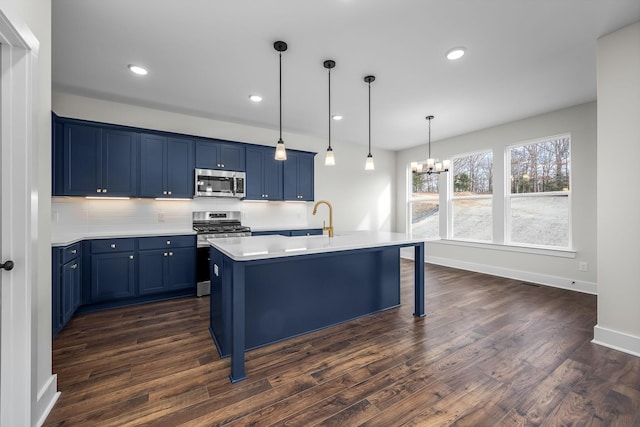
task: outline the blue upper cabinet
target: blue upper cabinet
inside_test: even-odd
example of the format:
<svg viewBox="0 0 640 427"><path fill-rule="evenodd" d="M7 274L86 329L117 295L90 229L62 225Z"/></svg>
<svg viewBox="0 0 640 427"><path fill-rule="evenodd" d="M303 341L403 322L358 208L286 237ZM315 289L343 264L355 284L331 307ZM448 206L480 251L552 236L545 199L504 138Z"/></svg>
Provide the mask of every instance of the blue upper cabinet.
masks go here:
<svg viewBox="0 0 640 427"><path fill-rule="evenodd" d="M283 200L283 161L278 161L274 159L274 147L246 147L246 199L253 200Z"/></svg>
<svg viewBox="0 0 640 427"><path fill-rule="evenodd" d="M284 163L284 200L314 201L314 153L298 152L290 150L287 155L287 159Z"/></svg>
<svg viewBox="0 0 640 427"><path fill-rule="evenodd" d="M189 198L193 196L194 182L193 139L169 137L163 135L149 134L142 134L140 144L140 197L169 198Z"/></svg>
<svg viewBox="0 0 640 427"><path fill-rule="evenodd" d="M195 168L237 171L245 171L245 147L243 144L226 142L215 140L199 140L196 142L195 155Z"/></svg>
<svg viewBox="0 0 640 427"><path fill-rule="evenodd" d="M62 170L62 195L76 196L136 196L137 179L136 181L138 135L134 132L123 131L82 124L68 123L63 125Z"/></svg>

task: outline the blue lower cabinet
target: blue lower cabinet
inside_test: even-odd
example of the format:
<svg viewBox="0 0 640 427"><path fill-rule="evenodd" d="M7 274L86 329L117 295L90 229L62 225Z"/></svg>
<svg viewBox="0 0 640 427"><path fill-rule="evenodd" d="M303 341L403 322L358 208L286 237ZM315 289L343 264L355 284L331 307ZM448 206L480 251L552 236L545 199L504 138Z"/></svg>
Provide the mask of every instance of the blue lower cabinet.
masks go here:
<svg viewBox="0 0 640 427"><path fill-rule="evenodd" d="M140 295L146 295L167 291L166 281L167 271L167 263L168 251L164 250L146 250L139 252L138 260L139 264L139 291Z"/></svg>
<svg viewBox="0 0 640 427"><path fill-rule="evenodd" d="M135 256L133 251L92 254L91 259L91 301L96 302L134 297L135 295Z"/></svg>
<svg viewBox="0 0 640 427"><path fill-rule="evenodd" d="M144 295L182 290L195 290L196 282L195 278L196 270L196 235L186 235L184 236L170 236L148 237L138 239L139 251L139 289L140 295Z"/></svg>
<svg viewBox="0 0 640 427"><path fill-rule="evenodd" d="M81 243L77 243L64 247L56 247L52 249L52 335L55 336L66 324L73 316L80 305L81 293L81 278L82 266Z"/></svg>
<svg viewBox="0 0 640 427"><path fill-rule="evenodd" d="M195 246L192 248L177 248L170 251L168 259L167 287L169 291L185 289L195 289L196 282L195 278L196 268L196 255Z"/></svg>
<svg viewBox="0 0 640 427"><path fill-rule="evenodd" d="M175 248L159 250L147 250L139 252L139 289L140 295L144 295L190 288L195 290L195 247L193 248Z"/></svg>

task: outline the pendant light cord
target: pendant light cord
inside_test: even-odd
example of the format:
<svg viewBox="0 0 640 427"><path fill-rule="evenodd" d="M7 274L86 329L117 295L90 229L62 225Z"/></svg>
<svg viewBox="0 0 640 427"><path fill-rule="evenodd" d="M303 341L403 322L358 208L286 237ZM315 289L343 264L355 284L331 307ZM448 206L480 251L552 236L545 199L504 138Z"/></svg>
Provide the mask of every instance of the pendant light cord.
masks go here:
<svg viewBox="0 0 640 427"><path fill-rule="evenodd" d="M371 91L370 93L371 86L371 82L368 82L368 90L369 100L368 111L369 131L369 142L368 140L369 147L369 151L368 155L371 156Z"/></svg>
<svg viewBox="0 0 640 427"><path fill-rule="evenodd" d="M282 54L280 51L279 56L279 117L280 141L282 141L282 71L281 62Z"/></svg>
<svg viewBox="0 0 640 427"><path fill-rule="evenodd" d="M431 158L430 146L431 140L431 118L428 118L429 125L428 126L428 149L429 153L428 154L428 158Z"/></svg>
<svg viewBox="0 0 640 427"><path fill-rule="evenodd" d="M331 149L331 68L328 68L328 137L329 147L327 148Z"/></svg>

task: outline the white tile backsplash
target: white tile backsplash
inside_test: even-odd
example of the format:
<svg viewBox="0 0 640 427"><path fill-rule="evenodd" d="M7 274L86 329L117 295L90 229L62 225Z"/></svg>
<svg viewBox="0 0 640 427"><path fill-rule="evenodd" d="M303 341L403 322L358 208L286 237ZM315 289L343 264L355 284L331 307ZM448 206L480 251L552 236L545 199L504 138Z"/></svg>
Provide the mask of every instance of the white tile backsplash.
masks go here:
<svg viewBox="0 0 640 427"><path fill-rule="evenodd" d="M261 202L241 201L236 199L204 198L176 201L145 199L115 200L99 200L76 197L53 197L52 202L52 235L71 234L87 234L103 232L146 232L168 230L179 230L190 231L192 227L192 211L209 210L237 210L242 212L242 223L253 228L306 228L309 203L299 202Z"/></svg>

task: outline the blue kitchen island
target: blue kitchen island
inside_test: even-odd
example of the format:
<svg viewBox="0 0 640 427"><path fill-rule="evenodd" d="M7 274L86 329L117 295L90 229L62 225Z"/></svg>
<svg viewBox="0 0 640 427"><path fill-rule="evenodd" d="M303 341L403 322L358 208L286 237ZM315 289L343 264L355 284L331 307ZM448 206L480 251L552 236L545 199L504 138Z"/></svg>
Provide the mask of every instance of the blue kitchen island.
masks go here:
<svg viewBox="0 0 640 427"><path fill-rule="evenodd" d="M424 317L424 244L422 240L400 233L378 232L357 232L329 238L327 235L290 237L280 236L261 236L209 239L210 247L211 304L210 331L221 357L231 357L230 382L245 380L244 353L249 350L391 308L400 306L400 248L413 246L415 255L414 292L415 316Z"/></svg>

